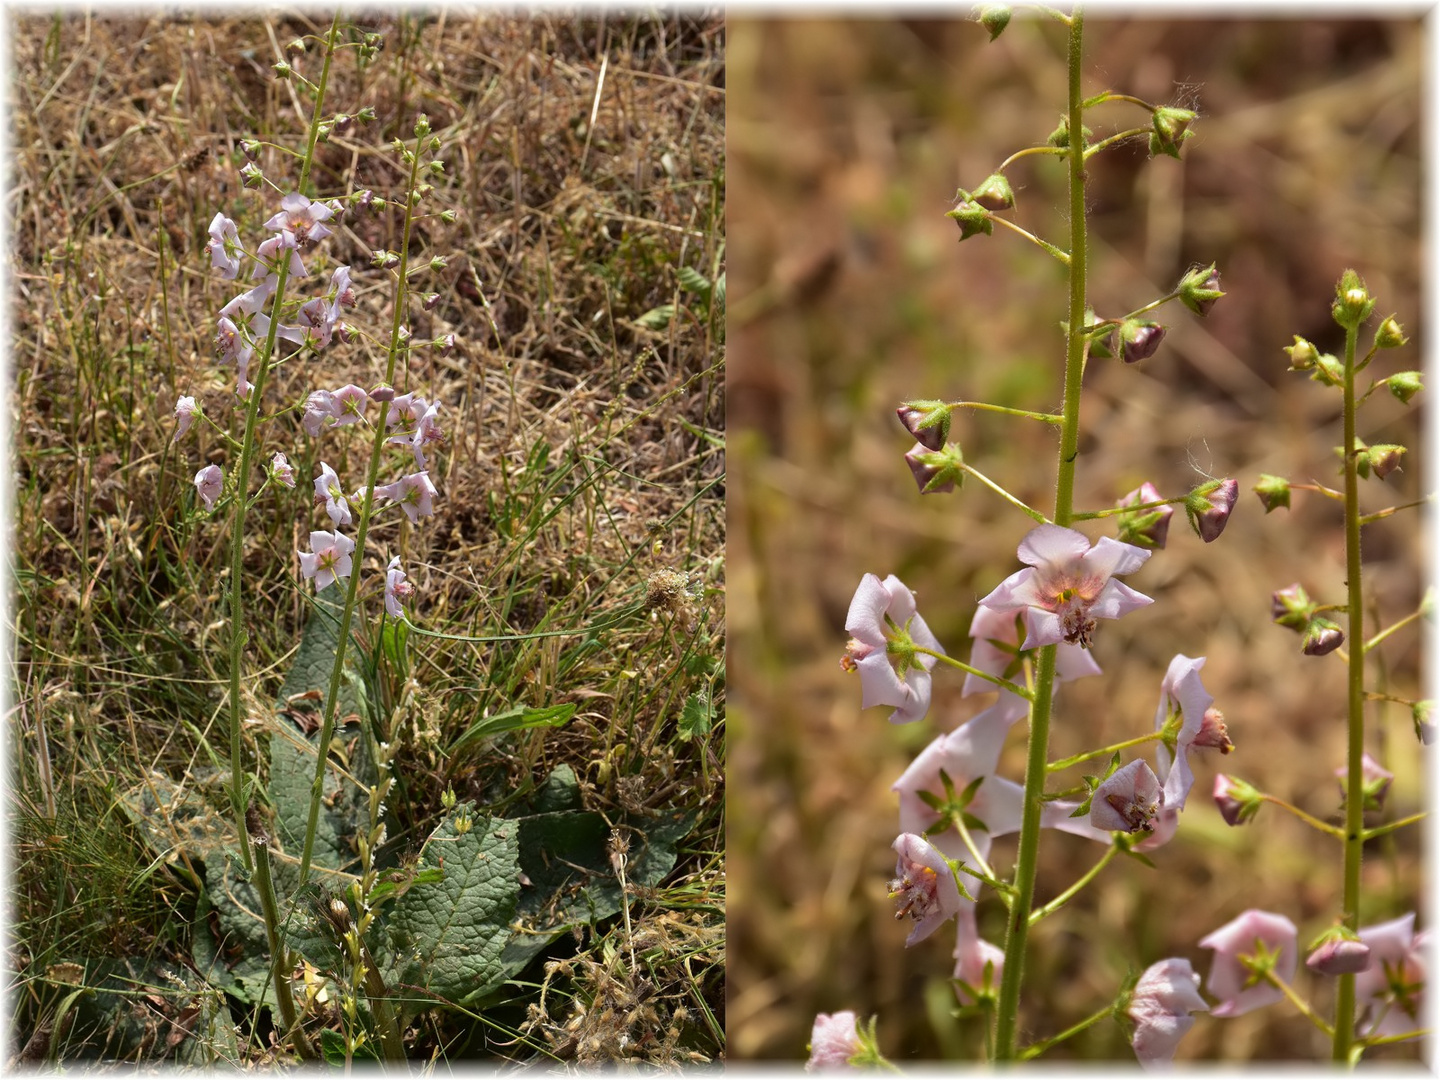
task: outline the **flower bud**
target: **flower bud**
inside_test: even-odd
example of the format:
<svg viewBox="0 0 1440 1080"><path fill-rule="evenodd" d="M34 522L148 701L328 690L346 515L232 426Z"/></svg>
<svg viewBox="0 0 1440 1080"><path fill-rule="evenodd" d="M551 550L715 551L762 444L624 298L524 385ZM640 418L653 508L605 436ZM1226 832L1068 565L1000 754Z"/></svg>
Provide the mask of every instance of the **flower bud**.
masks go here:
<svg viewBox="0 0 1440 1080"><path fill-rule="evenodd" d="M394 400L396 392L392 386L382 382L377 385L368 391L368 397L373 401L383 403L388 403Z"/></svg>
<svg viewBox="0 0 1440 1080"><path fill-rule="evenodd" d="M1313 616L1316 606L1300 584L1296 583L1272 594L1272 618L1277 624L1297 630L1303 630Z"/></svg>
<svg viewBox="0 0 1440 1080"><path fill-rule="evenodd" d="M1385 381L1391 393L1403 403L1408 404L1414 396L1423 389L1422 376L1421 372L1415 371L1402 371L1391 375Z"/></svg>
<svg viewBox="0 0 1440 1080"><path fill-rule="evenodd" d="M1089 357L1105 359L1113 358L1115 354L1115 324L1109 320L1101 321L1092 309L1087 308L1084 323L1089 341ZM1067 330L1066 324L1062 323L1062 333Z"/></svg>
<svg viewBox="0 0 1440 1080"><path fill-rule="evenodd" d="M353 117L347 114L342 113L336 115L333 122L333 128L336 133L343 134L353 125Z"/></svg>
<svg viewBox="0 0 1440 1080"><path fill-rule="evenodd" d="M1436 726L1433 716L1435 702L1431 700L1416 701L1412 706L1412 719L1417 740L1423 745L1429 745L1435 740Z"/></svg>
<svg viewBox="0 0 1440 1080"><path fill-rule="evenodd" d="M440 216L443 221L448 224L454 224L458 217L457 211L453 209L447 209L441 212Z"/></svg>
<svg viewBox="0 0 1440 1080"><path fill-rule="evenodd" d="M990 219L989 212L972 201L962 198L960 202L945 215L957 221L960 228L962 241L978 234L993 235L993 223Z"/></svg>
<svg viewBox="0 0 1440 1080"><path fill-rule="evenodd" d="M400 261L400 256L396 253L378 249L372 253L372 266L376 268L385 269L389 269L398 265Z"/></svg>
<svg viewBox="0 0 1440 1080"><path fill-rule="evenodd" d="M1175 509L1170 505L1160 505L1118 515L1117 540L1146 549L1163 549L1166 543L1170 521ZM1147 481L1126 495L1116 504L1121 508L1161 502L1162 497L1154 486Z"/></svg>
<svg viewBox="0 0 1440 1080"><path fill-rule="evenodd" d="M413 131L416 138L421 139L428 137L431 131L431 127L428 118L425 114L420 114L416 120Z"/></svg>
<svg viewBox="0 0 1440 1080"><path fill-rule="evenodd" d="M1224 529L1238 496L1238 481L1232 478L1223 480L1212 480L1198 486L1186 497L1185 508L1190 522L1205 543L1209 543L1218 538Z"/></svg>
<svg viewBox="0 0 1440 1080"><path fill-rule="evenodd" d="M1070 144L1070 134L1068 124L1068 117L1062 117L1058 127L1047 137L1047 145L1053 147L1061 149L1068 149ZM1087 127L1082 125L1082 144L1088 146L1093 132Z"/></svg>
<svg viewBox="0 0 1440 1080"><path fill-rule="evenodd" d="M989 33L992 42L1004 31L1010 21L1012 12L1009 5L999 4L987 4L981 6L978 15L978 21Z"/></svg>
<svg viewBox="0 0 1440 1080"><path fill-rule="evenodd" d="M376 118L376 114L373 106L366 105L356 115L356 119L362 123L366 123L373 122Z"/></svg>
<svg viewBox="0 0 1440 1080"><path fill-rule="evenodd" d="M451 333L436 339L431 344L443 356L450 354L455 349L456 343L456 339L455 334Z"/></svg>
<svg viewBox="0 0 1440 1080"><path fill-rule="evenodd" d="M1361 767L1361 784L1363 799L1363 809L1367 811L1378 811L1383 809L1384 800L1393 781L1393 774L1381 766L1369 753L1365 752L1362 756ZM1342 789L1342 798L1348 794L1348 767L1342 766L1333 771Z"/></svg>
<svg viewBox="0 0 1440 1080"><path fill-rule="evenodd" d="M440 300L440 294L436 292L424 294L422 301L422 309L428 311L433 310Z"/></svg>
<svg viewBox="0 0 1440 1080"><path fill-rule="evenodd" d="M248 138L241 141L241 147L242 151L249 160L254 161L258 156L261 145L259 140L252 138Z"/></svg>
<svg viewBox="0 0 1440 1080"><path fill-rule="evenodd" d="M931 451L921 442L904 456L921 494L947 493L964 484L963 453L958 445L950 443L937 451Z"/></svg>
<svg viewBox="0 0 1440 1080"><path fill-rule="evenodd" d="M328 909L327 914L331 922L342 934L350 928L352 921L349 907L342 898L332 897L327 905Z"/></svg>
<svg viewBox="0 0 1440 1080"><path fill-rule="evenodd" d="M1372 470L1377 478L1382 479L1399 468L1402 457L1407 452L1405 447L1395 444L1374 444L1357 454L1357 470L1362 477L1367 477Z"/></svg>
<svg viewBox="0 0 1440 1080"><path fill-rule="evenodd" d="M1248 783L1217 773L1213 790L1213 798L1224 820L1231 826L1237 826L1249 820L1259 811L1262 802L1259 791Z"/></svg>
<svg viewBox="0 0 1440 1080"><path fill-rule="evenodd" d="M1307 623L1303 632L1302 645L1302 652L1307 655L1316 656L1326 655L1341 646L1344 641L1344 635L1338 624L1331 620L1322 616L1315 616Z"/></svg>
<svg viewBox="0 0 1440 1080"><path fill-rule="evenodd" d="M1317 357L1315 365L1310 376L1311 380L1332 387L1342 387L1344 379L1344 369L1341 361L1331 354L1322 354Z"/></svg>
<svg viewBox="0 0 1440 1080"><path fill-rule="evenodd" d="M1320 354L1314 345L1296 334L1293 346L1284 347L1284 351L1289 355L1291 362L1289 370L1307 370L1315 366Z"/></svg>
<svg viewBox="0 0 1440 1080"><path fill-rule="evenodd" d="M1180 143L1193 134L1187 129L1197 114L1191 110L1172 107L1162 107L1155 110L1152 122L1152 131L1150 139L1150 152L1153 157L1158 153L1163 153L1178 159Z"/></svg>
<svg viewBox="0 0 1440 1080"><path fill-rule="evenodd" d="M926 448L933 451L940 451L949 436L951 420L951 410L945 403L937 400L925 399L905 402L896 410L899 420L909 433Z"/></svg>
<svg viewBox="0 0 1440 1080"><path fill-rule="evenodd" d="M292 73L292 67L285 61L281 60L276 62L272 67L276 74L277 78L284 79L288 79Z"/></svg>
<svg viewBox="0 0 1440 1080"><path fill-rule="evenodd" d="M1187 273L1180 283L1177 290L1182 303L1196 314L1203 317L1208 314L1217 300L1225 295L1219 288L1219 275L1213 263L1205 268L1194 269Z"/></svg>
<svg viewBox="0 0 1440 1080"><path fill-rule="evenodd" d="M435 256L430 260L429 265L430 270L434 272L439 272L445 270L448 264L448 257L440 256Z"/></svg>
<svg viewBox="0 0 1440 1080"><path fill-rule="evenodd" d="M375 198L373 191L369 189L364 189L357 193L352 194L351 198L354 202L357 208L362 210L370 208Z"/></svg>
<svg viewBox="0 0 1440 1080"><path fill-rule="evenodd" d="M1370 947L1356 937L1350 935L1351 931L1338 927L1326 932L1316 944L1312 953L1306 960L1306 966L1318 974L1332 976L1344 974L1357 974L1368 969L1370 962Z"/></svg>
<svg viewBox="0 0 1440 1080"><path fill-rule="evenodd" d="M1375 347L1381 349L1397 348L1406 344L1408 340L1404 335L1402 328L1393 315L1385 318L1376 332L1374 342Z"/></svg>
<svg viewBox="0 0 1440 1080"><path fill-rule="evenodd" d="M1219 749L1222 754L1228 754L1234 750L1234 745L1229 738L1223 714L1218 708L1212 706L1203 713L1201 728L1192 742L1192 746Z"/></svg>
<svg viewBox="0 0 1440 1080"><path fill-rule="evenodd" d="M970 196L971 201L987 210L996 211L1011 208L1014 204L1013 189L1004 174L995 173L988 177Z"/></svg>
<svg viewBox="0 0 1440 1080"><path fill-rule="evenodd" d="M301 38L297 38L291 40L287 45L285 51L292 55L299 55L303 54L308 50L305 41Z"/></svg>
<svg viewBox="0 0 1440 1080"><path fill-rule="evenodd" d="M263 174L256 164L252 162L248 162L240 171L243 186L248 187L259 187L263 181Z"/></svg>
<svg viewBox="0 0 1440 1080"><path fill-rule="evenodd" d="M1154 354L1165 336L1166 327L1152 321L1137 319L1127 319L1121 325L1119 332L1121 360L1126 363L1134 363L1148 358Z"/></svg>
<svg viewBox="0 0 1440 1080"><path fill-rule="evenodd" d="M444 174L444 162L441 160L432 160L426 165L427 170L433 175L438 177Z"/></svg>
<svg viewBox="0 0 1440 1080"><path fill-rule="evenodd" d="M1278 507L1290 508L1291 487L1287 479L1269 474L1262 474L1253 489L1262 503L1267 514Z"/></svg>
<svg viewBox="0 0 1440 1080"><path fill-rule="evenodd" d="M335 335L345 344L350 344L357 340L359 335L353 326L346 322L338 322L335 327Z"/></svg>
<svg viewBox="0 0 1440 1080"><path fill-rule="evenodd" d="M1346 269L1336 289L1336 299L1332 307L1332 315L1337 323L1348 330L1355 330L1369 318L1373 311L1375 303L1366 289L1363 282L1355 271Z"/></svg>
<svg viewBox="0 0 1440 1080"><path fill-rule="evenodd" d="M272 479L289 488L294 488L296 483L293 465L289 463L284 453L277 451L273 456L270 463L269 472Z"/></svg>

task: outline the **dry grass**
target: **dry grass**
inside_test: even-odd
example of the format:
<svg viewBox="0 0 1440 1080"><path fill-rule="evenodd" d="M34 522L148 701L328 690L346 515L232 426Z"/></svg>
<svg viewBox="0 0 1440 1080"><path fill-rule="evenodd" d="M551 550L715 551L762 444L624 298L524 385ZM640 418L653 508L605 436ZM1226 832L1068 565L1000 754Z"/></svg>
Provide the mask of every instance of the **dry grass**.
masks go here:
<svg viewBox="0 0 1440 1080"><path fill-rule="evenodd" d="M892 411L904 397L962 398L1044 409L1059 403L1064 285L1045 257L1003 229L956 247L956 227L942 216L957 185L974 186L1012 151L1048 136L1064 103L1063 41L1056 27L1017 22L992 46L977 26L956 20L816 19L730 21L731 237L736 246L729 408L740 473L730 496L734 697L730 818L732 1058L801 1058L816 1011L878 1012L881 1047L898 1059L979 1056L979 1027L954 1022L945 934L907 952L885 896L897 807L889 786L924 743L978 710L943 673L926 723L891 729L882 710L860 713L858 684L839 670L846 606L862 572L895 573L918 592L920 609L942 642L962 656L974 602L1010 572L1026 520L973 484L957 495L918 498L900 455L910 446ZM1052 733L1053 758L1149 730L1161 675L1174 652L1209 656L1204 675L1238 747L1228 759L1198 761L1196 793L1156 871L1126 862L1033 934L1021 1033L1050 1036L1107 1002L1127 972L1173 954L1209 967L1197 939L1251 905L1288 913L1307 942L1338 910L1340 850L1272 806L1246 829L1227 829L1207 797L1214 772L1232 772L1327 818L1339 804L1331 770L1343 760L1343 667L1301 656L1295 636L1269 624L1269 593L1298 579L1330 600L1343 597L1343 530L1333 503L1298 493L1293 511L1264 516L1248 489L1261 471L1331 481L1340 429L1335 395L1286 370L1282 348L1298 332L1333 352L1342 340L1327 311L1338 274L1351 265L1413 337L1402 358L1380 360L1384 372L1419 365L1419 38L1416 22L1178 22L1089 19L1087 94L1108 88L1197 106L1202 115L1180 161L1145 162L1143 146L1103 156L1091 170L1094 304L1103 312L1127 311L1171 288L1190 264L1218 261L1227 295L1204 322L1167 307L1171 332L1158 356L1135 367L1093 362L1086 381L1077 507L1101 508L1148 478L1168 495L1188 490L1200 473L1238 476L1243 497L1223 538L1204 546L1177 519L1168 548L1131 580L1157 603L1101 630L1095 649L1106 676L1066 686ZM965 412L952 431L969 462L1042 509L1053 499L1054 439L1017 420ZM1329 1045L1292 1009L1278 1005L1231 1021L1200 1019L1179 1050L1186 1060L1324 1059ZM1420 596L1421 532L1408 514L1367 529L1364 572L1377 626L1412 612ZM1367 852L1364 924L1416 908L1419 839L1412 829ZM1422 803L1422 777L1406 708L1373 708L1371 749L1398 774L1388 814L1405 815ZM1052 239L1063 234L1063 174L1036 157L1013 168L1020 223ZM1052 897L1099 856L1094 845L1046 836L1038 898ZM1362 413L1362 437L1417 446L1418 414L1387 398ZM1412 626L1382 649L1389 690L1419 696L1419 635ZM1050 1058L1130 1058L1121 1030L1104 1022ZM1363 493L1367 510L1419 497L1423 461ZM992 897L980 905L981 934L999 943L1002 910ZM1001 767L1018 780L1024 762L1017 732ZM1302 972L1300 983L1328 1010L1330 989ZM1414 1044L1374 1052L1381 1059L1415 1057ZM1014 840L997 843L997 866L1008 867Z"/></svg>
<svg viewBox="0 0 1440 1080"><path fill-rule="evenodd" d="M682 268L712 284L724 274L724 25L716 14L499 17L445 12L374 18L386 48L368 67L339 59L328 106L351 114L372 105L378 121L334 137L318 153L313 184L325 196L369 188L389 196L403 183L388 145L424 112L446 145L433 204L460 210L454 225L426 218L414 250L449 258L423 285L442 294L433 310L406 313L416 340L456 334L455 353L419 349L397 385L443 403L447 440L431 473L443 497L423 528L387 519L372 529L363 569L372 576L400 551L418 588L417 621L428 629L482 638L582 627L645 597L652 573L684 574L697 598L686 610L657 610L594 648L577 637L500 640L486 646L412 638L414 684L397 768L407 783L391 831L418 843L433 823L445 788L486 803L570 764L589 809L611 814L686 810L698 821L669 880L634 901L632 934L603 924L569 947L575 973L554 983L548 1006L559 1024L618 977L599 957L649 935L641 969L621 973L664 989L614 1057L673 1064L723 1053L724 305L684 286ZM271 210L239 184L242 138L298 147L305 122L294 88L268 70L289 41L329 26L306 18L104 18L63 14L13 19L12 357L15 464L14 748L18 899L10 978L20 991L16 1051L56 1010L47 966L91 956L187 957L195 892L182 868L150 858L117 809L116 796L145 777L185 778L223 748L225 522L190 515L192 473L230 454L212 433L171 444L173 403L189 392L223 425L231 423L234 378L211 361L215 311L233 292L208 269L205 228L218 209L254 232ZM365 455L355 442L311 446L288 416L278 437L302 476L297 490L253 513L243 586L252 615L246 685L260 708L274 699L307 612L293 560L313 522L307 481L321 456L353 483ZM517 1037L540 974L501 1013L469 1026L453 1017L413 1033L415 1054L528 1058L560 1055L550 1040ZM558 702L580 705L568 728L499 739L484 756L449 762L440 750L483 712ZM374 382L382 357L364 345L281 366L266 389L278 407L319 386ZM371 249L397 247L400 213L349 214L325 256L367 269ZM384 273L360 269L354 322L389 328L392 293ZM682 738L674 726L687 695L712 692L716 723L706 736ZM258 163L277 183L294 182L292 159L266 148ZM29 1054L66 1054L48 1034Z"/></svg>

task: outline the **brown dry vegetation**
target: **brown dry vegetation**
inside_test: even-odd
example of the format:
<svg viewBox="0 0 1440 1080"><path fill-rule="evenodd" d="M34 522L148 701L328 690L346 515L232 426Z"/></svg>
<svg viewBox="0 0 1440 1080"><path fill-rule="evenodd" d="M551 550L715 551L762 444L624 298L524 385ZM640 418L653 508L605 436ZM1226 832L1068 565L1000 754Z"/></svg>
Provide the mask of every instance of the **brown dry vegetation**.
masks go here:
<svg viewBox="0 0 1440 1080"><path fill-rule="evenodd" d="M429 831L446 787L482 802L571 764L588 808L613 814L684 810L698 821L665 885L632 901L643 971L618 963L609 924L568 948L576 963L557 972L527 1039L513 1040L544 974L537 967L507 1014L475 1029L460 1054L644 1060L667 1065L723 1052L723 354L723 296L706 305L676 277L686 267L712 283L724 273L724 25L714 14L482 16L445 12L367 20L386 48L362 71L348 54L336 61L328 110L378 115L320 147L312 183L326 197L369 188L391 198L404 181L389 145L424 113L445 144L432 209L458 208L456 224L425 218L412 250L449 258L445 270L417 279L440 303L405 313L416 340L455 334L455 353L419 348L397 385L443 403L447 440L431 472L441 492L435 516L414 530L391 514L372 529L362 569L372 581L391 553L404 552L421 626L475 637L586 625L647 595L647 576L663 569L687 575L701 606L642 619L598 653L569 638L480 646L412 639L416 695L397 766L408 785L391 830L416 843ZM20 988L16 1051L39 1029L30 1057L67 1052L44 1026L58 996L46 967L99 954L185 962L194 897L186 875L150 857L116 808L116 795L146 776L183 777L214 748L224 755L226 521L191 517L190 477L209 460L231 467L231 452L208 430L172 445L174 401L187 392L233 433L234 376L211 360L215 312L236 290L209 270L205 227L220 209L253 236L277 199L241 189L242 138L299 148L309 109L270 69L291 40L329 27L317 18L99 18L78 14L13 20L14 185L10 193L15 564L13 721L18 900L9 979ZM322 456L352 485L369 453L354 440L309 446L292 415L270 430L265 450L287 449L301 482L253 512L246 566L251 713L268 711L306 615L293 556L314 524L309 480ZM392 318L389 275L369 269L371 249L397 247L401 214L348 214L324 256L355 267L360 302L349 318L381 334ZM499 740L485 761L447 762L440 750L484 710L554 701L580 705L569 727ZM384 354L365 344L282 365L265 388L277 408L315 388L376 381ZM716 724L707 737L677 738L674 723L687 692L712 689ZM257 163L284 190L296 181L294 159L267 147ZM417 1054L449 1053L439 1026L415 1034ZM597 1008L625 994L646 1001L643 1011ZM313 41L296 66L313 77L320 61Z"/></svg>
<svg viewBox="0 0 1440 1080"><path fill-rule="evenodd" d="M959 698L960 676L937 670L935 700L925 723L892 729L881 709L860 713L858 681L840 671L846 607L862 573L895 573L917 591L920 610L949 651L963 657L975 601L1011 571L1027 521L972 481L958 494L919 498L901 456L911 444L893 416L899 400L921 396L1053 409L1059 402L1065 287L1055 263L1005 229L963 243L944 212L957 185L974 186L1016 148L1045 141L1064 105L1064 47L1059 27L1016 21L994 45L973 22L743 18L730 20L731 239L736 246L729 412L740 471L730 497L733 716L729 821L731 1058L802 1058L816 1011L878 1014L881 1047L899 1060L980 1055L980 1029L952 1022L948 930L907 952L885 896L897 810L889 786L918 749L989 702ZM1177 838L1154 855L1157 871L1123 860L1034 933L1020 1030L1034 1039L1054 1034L1108 1002L1126 973L1173 954L1209 968L1198 939L1250 906L1287 913L1307 943L1338 912L1340 847L1272 806L1245 828L1227 829L1208 797L1215 772L1238 775L1326 819L1339 809L1333 770L1344 758L1344 665L1301 656L1296 636L1269 623L1270 592L1298 580L1328 600L1343 600L1343 527L1336 505L1309 493L1268 517L1248 489L1261 471L1335 484L1338 397L1285 367L1293 333L1335 352L1344 337L1328 316L1335 280L1351 265L1412 336L1402 355L1376 361L1381 373L1420 366L1419 131L1421 33L1417 22L1091 20L1087 26L1087 95L1108 88L1200 110L1182 160L1146 160L1143 142L1104 155L1090 167L1094 305L1103 313L1124 313L1168 291L1190 265L1218 262L1227 295L1203 322L1173 305L1160 317L1173 328L1157 356L1135 367L1095 360L1087 374L1076 507L1101 508L1147 479L1172 496L1207 474L1240 478L1242 498L1223 537L1203 546L1177 515L1167 548L1129 581L1157 603L1100 629L1094 651L1106 675L1066 686L1052 730L1052 758L1150 730L1160 677L1173 653L1209 656L1204 675L1238 747L1227 759L1204 758ZM1055 442L1039 424L962 411L952 433L969 462L1042 510L1052 505ZM1295 1010L1280 1004L1234 1020L1199 1018L1178 1056L1212 1060L1324 1059L1329 1045ZM1366 529L1365 578L1372 629L1413 612L1421 595L1422 535L1412 511ZM1365 510L1419 498L1431 464L1417 459L1418 413L1382 393L1361 413L1361 437L1410 446L1406 470L1361 491ZM1415 909L1419 898L1418 829L1368 847L1362 925ZM1423 778L1406 707L1372 706L1370 750L1398 774L1387 814L1401 817L1423 805ZM1043 157L1013 167L1019 223L1053 241L1063 237L1064 173ZM1386 642L1370 682L1411 700L1420 694L1419 634L1413 625ZM1094 844L1047 833L1037 898L1052 898L1100 855ZM1064 1059L1130 1058L1120 1027L1105 1021L1049 1056ZM981 934L1002 941L1002 909L991 895L980 906ZM1302 970L1298 985L1328 1011L1331 989ZM1024 753L1015 731L1001 773L1019 779ZM1130 114L1097 114L1097 134L1131 125ZM1414 1043L1373 1052L1377 1058L1414 1058ZM1008 869L1014 839L997 842L996 868Z"/></svg>

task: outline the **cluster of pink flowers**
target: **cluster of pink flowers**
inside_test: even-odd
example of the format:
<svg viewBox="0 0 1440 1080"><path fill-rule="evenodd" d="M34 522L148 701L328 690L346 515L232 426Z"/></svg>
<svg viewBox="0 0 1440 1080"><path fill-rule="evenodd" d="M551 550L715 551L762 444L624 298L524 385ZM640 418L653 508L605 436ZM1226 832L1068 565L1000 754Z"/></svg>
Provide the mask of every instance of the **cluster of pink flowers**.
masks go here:
<svg viewBox="0 0 1440 1080"><path fill-rule="evenodd" d="M333 233L328 223L346 212L342 202L321 203L294 191L281 199L279 209L263 225L269 236L251 253L243 246L236 222L218 212L209 224L207 249L212 267L224 281L238 278L247 261L253 264L249 277L255 284L226 303L217 317L215 347L218 360L236 366L236 394L244 401L254 388L248 378L253 360L271 333L302 348L325 349L335 338L350 341L353 333L341 319L342 310L356 305L356 292L349 265L334 268L326 291L299 304L295 325L272 325L270 312L282 270L289 280L309 276L302 255ZM437 403L429 403L414 393L399 394L384 384L369 391L352 384L333 390L315 390L305 400L300 418L306 434L317 439L328 429L364 423L366 410L372 401L386 407L385 426L396 431L387 441L410 449L416 470L375 488L375 494L399 506L412 523L433 513L436 490L427 466L426 451L443 440ZM323 460L314 481L315 503L325 511L333 531L312 531L309 551L298 552L302 576L320 590L351 574L355 543L338 530L353 523L355 508L365 489L347 493L334 469ZM385 609L394 618L403 616L402 605L415 591L395 557L386 572ZM225 476L219 465L203 467L194 478L197 496L209 511L225 491ZM175 405L176 441L186 434L201 411L194 397L182 396ZM267 474L271 481L289 487L296 485L295 471L283 451L272 455ZM243 477L236 482L243 496Z"/></svg>

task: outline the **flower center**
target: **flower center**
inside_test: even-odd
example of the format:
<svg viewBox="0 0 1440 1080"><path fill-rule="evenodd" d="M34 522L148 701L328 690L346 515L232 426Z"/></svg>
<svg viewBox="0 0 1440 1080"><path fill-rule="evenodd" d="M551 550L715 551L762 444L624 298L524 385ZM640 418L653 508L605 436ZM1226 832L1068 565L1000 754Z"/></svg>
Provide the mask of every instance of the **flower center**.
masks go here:
<svg viewBox="0 0 1440 1080"><path fill-rule="evenodd" d="M908 915L915 921L921 921L938 906L938 878L936 872L928 866L913 864L901 877L891 880L888 885L890 898L896 902L896 920Z"/></svg>

